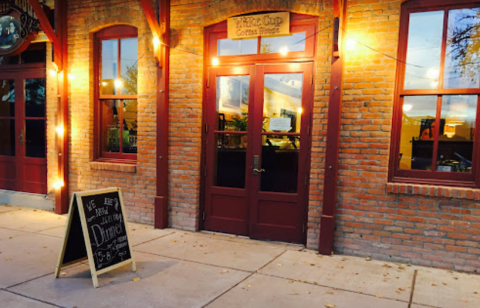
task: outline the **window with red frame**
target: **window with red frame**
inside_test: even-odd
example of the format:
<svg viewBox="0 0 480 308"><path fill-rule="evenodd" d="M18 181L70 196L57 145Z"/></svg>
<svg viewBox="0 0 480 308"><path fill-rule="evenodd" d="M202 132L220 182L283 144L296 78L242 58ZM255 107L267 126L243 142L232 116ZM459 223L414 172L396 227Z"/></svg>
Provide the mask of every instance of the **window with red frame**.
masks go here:
<svg viewBox="0 0 480 308"><path fill-rule="evenodd" d="M390 169L390 180L403 182L474 187L479 185L478 155L479 133L475 131L479 125L478 121L480 86L480 4L476 1L446 1L418 0L405 3L402 7L396 96L393 123Z"/></svg>
<svg viewBox="0 0 480 308"><path fill-rule="evenodd" d="M136 28L129 26L114 26L99 31L95 36L95 80L96 108L95 112L96 148L97 159L118 159L135 160L137 152L137 106L138 48L138 33Z"/></svg>

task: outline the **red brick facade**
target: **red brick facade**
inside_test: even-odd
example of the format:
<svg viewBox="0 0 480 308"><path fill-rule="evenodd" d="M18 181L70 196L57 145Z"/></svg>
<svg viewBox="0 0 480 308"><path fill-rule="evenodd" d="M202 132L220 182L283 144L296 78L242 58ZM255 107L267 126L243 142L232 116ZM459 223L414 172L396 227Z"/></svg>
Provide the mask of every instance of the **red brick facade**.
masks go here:
<svg viewBox="0 0 480 308"><path fill-rule="evenodd" d="M394 59L397 55L401 0L353 0L348 2L346 36L352 37L377 51L358 44L353 50L347 50L345 60L339 165L339 185L335 240L335 252L472 272L480 268L480 190L387 183L396 69L398 65ZM75 76L70 85L70 192L113 186L121 187L131 220L152 224L153 218L156 176L156 67L153 52L152 36L139 0L84 1L70 0L68 9L69 55L70 71ZM233 16L261 11L283 11L318 16L318 31L316 48L310 181L308 212L307 247L317 250L322 208L327 119L332 42L332 19L333 9L331 0L278 1L209 1L171 0L171 25L169 121L169 215L171 227L198 231L200 218L201 178L202 108L204 61L204 28ZM139 45L139 119L138 160L136 166L93 162L93 88L93 35L98 30L115 24L126 24L138 27Z"/></svg>

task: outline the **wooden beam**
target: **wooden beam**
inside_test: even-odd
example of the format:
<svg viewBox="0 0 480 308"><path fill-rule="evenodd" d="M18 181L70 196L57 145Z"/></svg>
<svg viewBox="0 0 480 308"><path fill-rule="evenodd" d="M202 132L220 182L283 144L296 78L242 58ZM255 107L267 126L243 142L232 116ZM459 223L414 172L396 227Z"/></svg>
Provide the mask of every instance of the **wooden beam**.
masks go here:
<svg viewBox="0 0 480 308"><path fill-rule="evenodd" d="M156 139L157 147L157 162L156 179L157 177L155 203L154 224L155 228L167 228L169 220L168 215L168 142L169 108L169 46L170 8L170 0L158 0L159 4L159 10L160 20L165 27L163 28L166 30L161 38L165 44L160 45L161 62L157 70L157 135Z"/></svg>
<svg viewBox="0 0 480 308"><path fill-rule="evenodd" d="M61 57L61 53L58 49L59 44L59 40L43 9L38 0L28 0L36 15L42 27L50 42L54 45L55 63L60 70L61 62L62 62Z"/></svg>
<svg viewBox="0 0 480 308"><path fill-rule="evenodd" d="M334 242L335 220L337 201L338 164L339 154L339 146L341 125L342 95L343 65L343 58L335 54L334 46L337 42L334 34L332 41L332 61L330 81L330 94L328 108L328 114L325 167L324 176L323 201L320 229L319 244L319 253L325 255L329 255L333 252ZM346 1L334 0L334 14L333 19L339 18L340 25L345 29L346 19ZM341 36L343 40L345 36Z"/></svg>
<svg viewBox="0 0 480 308"><path fill-rule="evenodd" d="M68 191L69 183L69 144L70 128L68 125L69 121L68 82L68 33L67 10L68 0L57 1L55 9L55 27L57 31L57 36L58 40L55 46L55 61L62 72L58 79L58 94L57 117L58 124L63 125L65 131L63 136L57 136L58 168L58 179L64 183L64 186L56 190L55 201L55 213L64 214L68 212L69 202L69 195Z"/></svg>
<svg viewBox="0 0 480 308"><path fill-rule="evenodd" d="M163 49L160 42L164 33L161 28L156 15L151 4L150 0L140 0L143 10L150 28L154 36L154 39L159 39L158 43L154 47L155 57L156 57L159 65L162 66L162 57L161 50Z"/></svg>

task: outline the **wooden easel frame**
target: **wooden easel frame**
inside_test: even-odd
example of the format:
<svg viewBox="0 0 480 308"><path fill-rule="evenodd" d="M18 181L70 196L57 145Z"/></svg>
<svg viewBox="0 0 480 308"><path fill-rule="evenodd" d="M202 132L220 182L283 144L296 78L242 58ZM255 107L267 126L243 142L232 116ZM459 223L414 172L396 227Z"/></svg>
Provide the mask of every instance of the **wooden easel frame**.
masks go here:
<svg viewBox="0 0 480 308"><path fill-rule="evenodd" d="M63 264L66 249L71 226L74 215L75 208L74 204L76 203L76 208L78 209L81 223L84 242L86 246L87 256L89 263L91 273L94 287L98 288L98 275L100 275L118 268L131 263L132 265L132 271L136 272L136 265L134 259L130 239L130 233L126 220L122 194L120 188L112 188L95 190L73 193L70 203L68 217L63 242L55 272L55 278L58 278L60 273L61 267L83 261L85 257L70 262L66 264ZM120 263L115 264L109 267L104 268L98 271L96 270L91 245L85 213L81 197L102 194L113 192L118 192L122 215L127 237L131 258Z"/></svg>

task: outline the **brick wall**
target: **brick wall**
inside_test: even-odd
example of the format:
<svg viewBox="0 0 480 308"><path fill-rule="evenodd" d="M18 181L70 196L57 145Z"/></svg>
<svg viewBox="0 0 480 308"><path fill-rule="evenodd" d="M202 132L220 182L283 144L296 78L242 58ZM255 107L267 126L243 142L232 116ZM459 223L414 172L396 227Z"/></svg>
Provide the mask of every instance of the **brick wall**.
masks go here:
<svg viewBox="0 0 480 308"><path fill-rule="evenodd" d="M122 188L124 198L130 220L153 224L153 208L156 185L156 163L155 159L156 145L156 64L153 54L152 36L139 1L125 0L105 0L101 1L83 0L70 0L68 6L68 36L70 73L75 77L70 80L69 96L70 108L69 116L70 120L69 127L71 131L70 139L69 176L70 183L69 192L102 188L114 186ZM93 163L93 127L94 123L93 78L93 34L100 29L110 26L120 24L130 25L138 28L139 51L138 70L138 149L137 166L133 169L127 166Z"/></svg>
<svg viewBox="0 0 480 308"><path fill-rule="evenodd" d="M396 61L384 56L380 52L396 57L397 53L400 9L400 1L377 0L373 1L349 1L347 35L379 51L375 52L357 43L354 49L348 50L344 75L344 90L341 134L338 214L336 219L335 250L340 253L368 256L376 258L471 272L477 272L480 267L480 205L472 200L478 200L479 190L413 185L387 184L391 122L394 93Z"/></svg>

